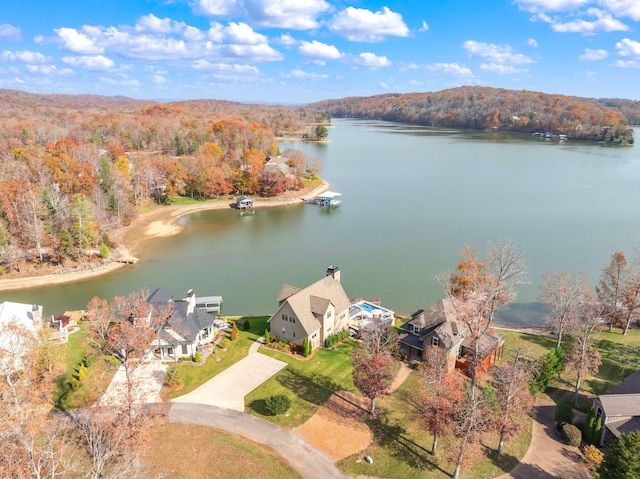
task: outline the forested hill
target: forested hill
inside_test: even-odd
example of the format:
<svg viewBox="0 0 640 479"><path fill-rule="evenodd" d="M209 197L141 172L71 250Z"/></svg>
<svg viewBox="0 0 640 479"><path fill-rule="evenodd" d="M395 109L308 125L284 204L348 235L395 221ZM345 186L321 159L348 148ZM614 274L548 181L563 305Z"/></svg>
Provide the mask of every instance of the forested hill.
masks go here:
<svg viewBox="0 0 640 479"><path fill-rule="evenodd" d="M460 87L437 92L400 94L387 94L368 97L353 97L323 101L310 104L309 108L320 110L337 117L354 117L406 122L430 126L471 129L494 129L519 132L549 132L553 134L566 134L569 138L593 141L606 141L633 144L633 131L626 126L640 123L640 101L609 99L592 99L549 94L539 92L507 90L484 87Z"/></svg>

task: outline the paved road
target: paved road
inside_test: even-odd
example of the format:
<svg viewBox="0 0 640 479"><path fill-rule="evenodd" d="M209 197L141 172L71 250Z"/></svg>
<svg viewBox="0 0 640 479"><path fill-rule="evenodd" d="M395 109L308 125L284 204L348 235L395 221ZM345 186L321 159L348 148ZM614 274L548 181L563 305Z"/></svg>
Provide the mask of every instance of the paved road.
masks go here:
<svg viewBox="0 0 640 479"><path fill-rule="evenodd" d="M287 363L259 353L250 353L249 355L211 379L190 393L173 399L172 402L179 403L190 403L210 405L233 409L237 411L244 411L245 407L244 400L245 396L287 365Z"/></svg>
<svg viewBox="0 0 640 479"><path fill-rule="evenodd" d="M339 471L329 456L309 445L298 435L260 418L248 415L241 412L209 405L185 403L172 403L169 415L170 422L208 426L227 431L247 438L256 442L270 447L293 467L300 474L307 479L348 479L348 477Z"/></svg>
<svg viewBox="0 0 640 479"><path fill-rule="evenodd" d="M592 479L582 462L582 458L578 449L564 444L558 440L554 420L555 404L549 399L538 399L536 403L532 434L532 439L529 449L519 464L509 473L500 476L496 479Z"/></svg>

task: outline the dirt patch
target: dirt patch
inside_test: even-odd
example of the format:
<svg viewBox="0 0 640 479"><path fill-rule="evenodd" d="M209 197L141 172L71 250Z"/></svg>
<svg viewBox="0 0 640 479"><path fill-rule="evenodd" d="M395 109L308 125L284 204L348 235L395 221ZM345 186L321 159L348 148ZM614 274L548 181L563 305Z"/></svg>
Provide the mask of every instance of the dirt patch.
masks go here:
<svg viewBox="0 0 640 479"><path fill-rule="evenodd" d="M362 420L363 416L367 414L369 403L368 399L346 391L340 391L332 395L317 411L310 419L300 426L293 430L305 438L310 445L327 453L336 460L342 459L364 450L373 441L373 435L369 428Z"/></svg>

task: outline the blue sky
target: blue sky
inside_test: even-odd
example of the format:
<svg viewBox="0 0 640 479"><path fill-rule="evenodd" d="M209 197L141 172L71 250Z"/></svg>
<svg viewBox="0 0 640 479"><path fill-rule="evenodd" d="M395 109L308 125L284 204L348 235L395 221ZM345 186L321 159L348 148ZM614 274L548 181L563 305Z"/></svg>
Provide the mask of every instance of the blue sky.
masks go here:
<svg viewBox="0 0 640 479"><path fill-rule="evenodd" d="M0 14L0 87L40 93L85 93L165 100L206 98L275 103L303 103L326 99L394 92L437 91L466 84L590 97L616 97L640 100L640 0L408 0L402 1L348 0L18 0L4 5Z"/></svg>

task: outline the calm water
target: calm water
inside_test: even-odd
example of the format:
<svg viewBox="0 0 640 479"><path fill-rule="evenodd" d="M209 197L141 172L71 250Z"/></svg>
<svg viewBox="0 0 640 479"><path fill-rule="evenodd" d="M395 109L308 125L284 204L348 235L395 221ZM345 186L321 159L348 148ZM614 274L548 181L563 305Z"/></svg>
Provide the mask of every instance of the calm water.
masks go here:
<svg viewBox="0 0 640 479"><path fill-rule="evenodd" d="M162 286L180 296L190 287L200 295L223 295L223 314L270 314L276 306L275 299L283 282L302 287L320 278L331 263L339 266L348 296L380 297L386 307L405 314L428 306L443 295L435 276L455 268L461 248L467 243L483 250L488 242L511 238L527 252L531 284L519 288L519 302L500 315L501 323L531 325L540 321L538 282L543 272L569 269L586 272L594 283L613 252L622 249L629 257L640 242L640 147L622 148L539 140L528 137L493 133L444 131L386 122L334 119L328 144L282 143L280 148L297 147L323 163L322 176L331 183L331 189L344 194L342 207L329 211L308 204L256 210L252 216L230 210L199 213L182 219L185 229L181 235L147 242L138 264L111 275L77 284L0 294L0 299L43 304L48 315L84 306L93 295L109 298L141 289Z"/></svg>

